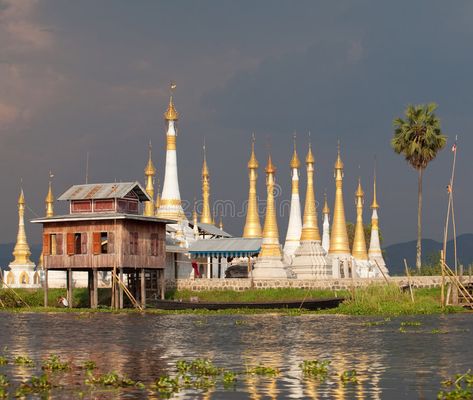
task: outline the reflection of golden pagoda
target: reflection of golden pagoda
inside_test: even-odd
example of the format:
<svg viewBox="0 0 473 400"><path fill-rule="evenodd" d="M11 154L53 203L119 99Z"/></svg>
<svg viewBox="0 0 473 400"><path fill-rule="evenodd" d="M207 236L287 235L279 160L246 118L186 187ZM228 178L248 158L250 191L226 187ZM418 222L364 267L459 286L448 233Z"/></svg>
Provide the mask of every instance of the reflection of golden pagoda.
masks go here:
<svg viewBox="0 0 473 400"><path fill-rule="evenodd" d="M35 273L35 264L30 260L31 252L27 240L24 221L25 205L25 199L23 189L21 189L20 195L18 201L18 211L19 221L17 238L13 253L14 259L9 265L10 270L7 275L6 282L10 287L39 287L40 283L39 274Z"/></svg>

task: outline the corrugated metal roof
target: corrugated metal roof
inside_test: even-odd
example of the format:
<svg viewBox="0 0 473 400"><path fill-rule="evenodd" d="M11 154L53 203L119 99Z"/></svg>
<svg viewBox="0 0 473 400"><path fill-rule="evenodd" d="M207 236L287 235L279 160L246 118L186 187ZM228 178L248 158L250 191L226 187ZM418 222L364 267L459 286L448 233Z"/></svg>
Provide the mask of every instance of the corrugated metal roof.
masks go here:
<svg viewBox="0 0 473 400"><path fill-rule="evenodd" d="M207 234L214 236L229 238L233 237L232 235L211 224L203 223L197 223L198 228L202 231L203 231ZM193 229L193 222L191 221L190 220L189 224Z"/></svg>
<svg viewBox="0 0 473 400"><path fill-rule="evenodd" d="M201 239L191 244L188 252L194 256L209 256L236 257L240 257L259 253L261 249L262 239L258 238L223 238L219 239Z"/></svg>
<svg viewBox="0 0 473 400"><path fill-rule="evenodd" d="M104 183L92 184L74 185L59 197L58 200L74 200L97 199L123 198L131 192L134 192L138 197L140 201L150 201L152 200L139 182L126 182L122 183Z"/></svg>
<svg viewBox="0 0 473 400"><path fill-rule="evenodd" d="M34 219L30 222L35 223L40 223L63 222L76 221L99 220L127 219L147 221L154 222L158 222L167 224L171 224L176 223L176 221L154 217L150 217L139 214L110 213L109 213L82 213L78 214L59 215L51 217L39 218Z"/></svg>

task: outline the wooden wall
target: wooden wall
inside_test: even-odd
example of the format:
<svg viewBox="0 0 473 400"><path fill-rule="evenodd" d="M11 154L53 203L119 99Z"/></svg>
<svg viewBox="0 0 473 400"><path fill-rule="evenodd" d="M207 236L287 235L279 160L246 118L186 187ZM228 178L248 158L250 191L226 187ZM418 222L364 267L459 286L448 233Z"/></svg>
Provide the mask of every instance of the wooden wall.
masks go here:
<svg viewBox="0 0 473 400"><path fill-rule="evenodd" d="M125 268L145 268L150 269L165 268L165 224L151 221L126 220L108 221L100 220L96 221L71 221L44 223L43 235L62 234L62 255L43 255L44 266L49 269L87 269L94 268L98 269ZM93 232L113 232L113 254L93 254ZM87 235L86 254L67 255L67 233L79 233ZM133 232L138 232L137 254L133 255L130 246L130 237ZM158 251L156 256L151 255L151 233L158 236Z"/></svg>

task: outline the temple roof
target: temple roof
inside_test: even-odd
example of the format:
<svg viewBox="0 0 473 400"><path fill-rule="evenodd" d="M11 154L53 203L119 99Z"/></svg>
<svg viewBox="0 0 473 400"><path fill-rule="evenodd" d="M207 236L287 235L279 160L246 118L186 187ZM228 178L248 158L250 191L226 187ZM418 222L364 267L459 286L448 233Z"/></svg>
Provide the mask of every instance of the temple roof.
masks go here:
<svg viewBox="0 0 473 400"><path fill-rule="evenodd" d="M78 200L101 199L107 199L124 198L131 192L135 193L140 201L152 201L152 200L140 183L135 181L136 182L112 183L84 184L80 185L74 185L61 195L57 200Z"/></svg>
<svg viewBox="0 0 473 400"><path fill-rule="evenodd" d="M198 240L190 245L189 252L192 256L210 256L233 257L242 257L257 254L261 251L262 239L258 238L221 238L219 239L206 239Z"/></svg>

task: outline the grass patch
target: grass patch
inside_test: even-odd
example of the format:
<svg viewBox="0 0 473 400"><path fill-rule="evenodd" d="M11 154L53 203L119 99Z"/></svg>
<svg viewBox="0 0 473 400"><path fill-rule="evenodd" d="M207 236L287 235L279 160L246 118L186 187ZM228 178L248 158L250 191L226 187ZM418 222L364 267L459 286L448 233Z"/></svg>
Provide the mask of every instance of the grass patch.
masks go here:
<svg viewBox="0 0 473 400"><path fill-rule="evenodd" d="M383 315L390 316L409 315L449 313L463 311L463 308L459 307L449 306L442 310L440 304L440 288L424 289L415 289L415 303L412 302L409 293L400 291L397 285L372 285L365 288L356 289L351 293L349 298L338 307L326 312L333 313L351 315Z"/></svg>
<svg viewBox="0 0 473 400"><path fill-rule="evenodd" d="M226 290L201 291L179 290L169 291L166 295L166 299L181 300L188 301L192 297L197 297L199 301L208 302L263 302L300 300L304 299L308 300L315 299L335 297L342 297L346 296L348 292L344 291L322 290L311 290L295 288L270 288L266 289L250 289L242 291Z"/></svg>

